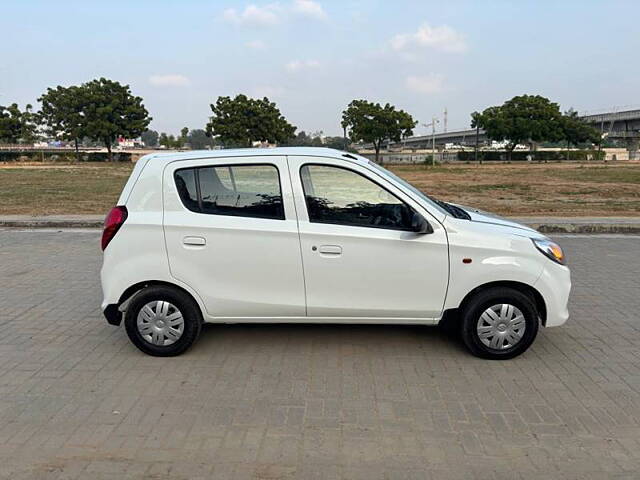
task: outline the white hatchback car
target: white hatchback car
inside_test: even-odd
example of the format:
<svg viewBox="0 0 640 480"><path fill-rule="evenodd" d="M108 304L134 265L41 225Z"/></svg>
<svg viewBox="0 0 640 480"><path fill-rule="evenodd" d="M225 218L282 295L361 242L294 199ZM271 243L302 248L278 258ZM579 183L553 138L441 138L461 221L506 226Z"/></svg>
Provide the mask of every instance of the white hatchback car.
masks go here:
<svg viewBox="0 0 640 480"><path fill-rule="evenodd" d="M567 320L570 273L560 246L528 227L481 212L432 199L398 177L363 157L325 148L276 148L153 154L139 159L115 207L107 216L102 239L104 258L101 276L104 298L102 309L110 324L124 323L130 340L145 353L161 356L179 355L195 342L203 322L220 323L244 322L434 324L444 321L458 325L464 342L473 354L486 358L507 359L524 352L535 339L540 323L547 327L561 325Z"/></svg>

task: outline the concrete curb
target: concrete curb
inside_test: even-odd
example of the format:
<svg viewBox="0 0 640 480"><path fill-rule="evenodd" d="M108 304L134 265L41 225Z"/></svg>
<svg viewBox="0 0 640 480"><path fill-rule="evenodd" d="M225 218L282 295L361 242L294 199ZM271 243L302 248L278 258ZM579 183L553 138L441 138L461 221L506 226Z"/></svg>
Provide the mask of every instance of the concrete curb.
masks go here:
<svg viewBox="0 0 640 480"><path fill-rule="evenodd" d="M594 224L582 223L555 223L554 222L541 224L535 223L526 224L542 233L595 234L635 234L640 233L640 222L636 224L619 224L613 223L609 224L601 223Z"/></svg>
<svg viewBox="0 0 640 480"><path fill-rule="evenodd" d="M68 228L102 228L104 222L100 221L94 221L90 220L82 221L80 220L76 221L34 220L30 221L22 220L4 220L0 220L0 228L23 228L27 229L48 228L59 228L63 229Z"/></svg>
<svg viewBox="0 0 640 480"><path fill-rule="evenodd" d="M574 218L566 217L560 218L524 217L510 219L525 224L543 233L606 234L640 234L640 217L595 217L591 218L579 217ZM14 216L0 216L0 228L14 228L31 229L46 228L51 229L82 228L92 228L101 229L103 225L103 217L95 215L82 216L78 215L31 217L24 215L16 215Z"/></svg>

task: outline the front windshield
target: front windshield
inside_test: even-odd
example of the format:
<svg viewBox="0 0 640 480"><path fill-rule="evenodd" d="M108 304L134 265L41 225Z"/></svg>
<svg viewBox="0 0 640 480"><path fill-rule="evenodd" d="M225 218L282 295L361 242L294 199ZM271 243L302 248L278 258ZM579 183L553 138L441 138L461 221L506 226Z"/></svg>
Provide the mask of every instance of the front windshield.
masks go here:
<svg viewBox="0 0 640 480"><path fill-rule="evenodd" d="M445 214L451 214L441 205L440 205L439 201L427 195L415 187L405 180L399 177L390 171L386 169L372 161L368 160L369 164L384 176L385 176L399 183L414 193L427 202L432 206L440 211Z"/></svg>

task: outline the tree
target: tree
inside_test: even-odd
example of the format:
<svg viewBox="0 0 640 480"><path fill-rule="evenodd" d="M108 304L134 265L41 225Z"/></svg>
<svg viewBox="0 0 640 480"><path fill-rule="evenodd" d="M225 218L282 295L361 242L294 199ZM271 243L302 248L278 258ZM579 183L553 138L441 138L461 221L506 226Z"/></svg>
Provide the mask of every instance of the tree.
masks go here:
<svg viewBox="0 0 640 480"><path fill-rule="evenodd" d="M224 146L237 146L250 147L254 141L274 143L286 143L295 133L296 127L290 124L281 113L275 104L266 97L262 99L253 99L241 94L232 99L227 96L218 98L215 105L211 104L213 115L206 127L207 132L210 136L217 137Z"/></svg>
<svg viewBox="0 0 640 480"><path fill-rule="evenodd" d="M472 113L472 128L481 127L489 139L499 141L507 141L508 160L511 160L511 155L517 144L525 142L530 143L544 141L558 141L563 137L562 118L558 105L541 96L535 95L521 95L506 101L503 105L486 108L482 113L476 112Z"/></svg>
<svg viewBox="0 0 640 480"><path fill-rule="evenodd" d="M33 108L31 104L27 104L24 111L21 116L20 123L20 138L23 143L33 144L38 138L37 130L40 122L37 114L33 112Z"/></svg>
<svg viewBox="0 0 640 480"><path fill-rule="evenodd" d="M292 146L307 146L311 145L311 138L304 130L300 131L287 142L287 145Z"/></svg>
<svg viewBox="0 0 640 480"><path fill-rule="evenodd" d="M569 153L569 149L571 145L576 146L580 144L588 142L593 143L600 143L601 139L601 134L597 129L589 125L579 118L577 112L570 108L562 117L562 126L563 138L567 144L567 160Z"/></svg>
<svg viewBox="0 0 640 480"><path fill-rule="evenodd" d="M73 141L75 146L76 156L79 157L79 142L83 138L85 125L84 108L86 101L83 94L84 90L80 87L76 86L66 87L59 86L54 89L48 88L46 93L41 96L38 100L42 105L37 117L47 128L49 133L55 137L60 137L64 140Z"/></svg>
<svg viewBox="0 0 640 480"><path fill-rule="evenodd" d="M7 107L0 105L0 141L7 143L18 143L21 132L21 113L17 104L15 103Z"/></svg>
<svg viewBox="0 0 640 480"><path fill-rule="evenodd" d="M325 147L339 150L345 150L349 151L356 152L356 150L347 146L345 149L345 139L341 136L334 136L332 137L325 137L325 141L324 145Z"/></svg>
<svg viewBox="0 0 640 480"><path fill-rule="evenodd" d="M301 131L287 141L287 145L292 146L307 146L320 147L324 146L324 136L322 131L316 131L309 135L305 131Z"/></svg>
<svg viewBox="0 0 640 480"><path fill-rule="evenodd" d="M140 136L145 131L151 120L146 109L142 103L142 98L132 95L128 85L122 85L117 82L103 78L82 84L84 102L83 112L84 116L84 134L90 138L102 141L109 153L109 160L112 160L112 145L118 136L133 138Z"/></svg>
<svg viewBox="0 0 640 480"><path fill-rule="evenodd" d="M160 133L159 142L160 145L170 149L172 148L176 148L176 140L174 136L173 135L169 135L164 132Z"/></svg>
<svg viewBox="0 0 640 480"><path fill-rule="evenodd" d="M32 106L27 104L24 111L20 110L18 104L14 103L7 107L0 105L0 142L11 143L33 143L36 139L37 118L32 111Z"/></svg>
<svg viewBox="0 0 640 480"><path fill-rule="evenodd" d="M141 133L141 139L146 147L156 147L158 144L159 135L157 131L148 129Z"/></svg>
<svg viewBox="0 0 640 480"><path fill-rule="evenodd" d="M206 131L202 129L195 129L190 131L187 138L187 142L191 149L199 150L202 149L208 149L214 146L214 139L207 135Z"/></svg>
<svg viewBox="0 0 640 480"><path fill-rule="evenodd" d="M342 127L348 129L351 140L355 142L361 141L373 143L375 151L375 161L379 162L379 153L382 142L386 140L398 141L411 135L417 123L410 114L402 110L398 110L388 103L383 107L378 103L374 104L365 100L353 100L342 114Z"/></svg>

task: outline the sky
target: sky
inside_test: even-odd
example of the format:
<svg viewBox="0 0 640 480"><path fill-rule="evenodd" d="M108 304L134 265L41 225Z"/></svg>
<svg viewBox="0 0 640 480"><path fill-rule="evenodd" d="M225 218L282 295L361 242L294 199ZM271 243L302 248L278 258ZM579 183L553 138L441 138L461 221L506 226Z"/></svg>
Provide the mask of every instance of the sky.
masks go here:
<svg viewBox="0 0 640 480"><path fill-rule="evenodd" d="M299 130L339 136L341 112L353 98L391 104L412 114L420 123L414 133L423 134L434 116L442 121L445 108L448 112L448 129L468 128L471 113L522 94L541 94L560 104L563 110L591 111L640 105L640 29L640 1L541 0L483 1L300 0L244 1L182 0L129 1L0 0L0 23L4 37L0 44L0 105L30 103L37 107L37 98L49 87L79 84L102 76L130 85L133 94L141 96L153 119L151 128L176 134L184 126L203 129L211 112L210 105L221 95L267 96Z"/></svg>

